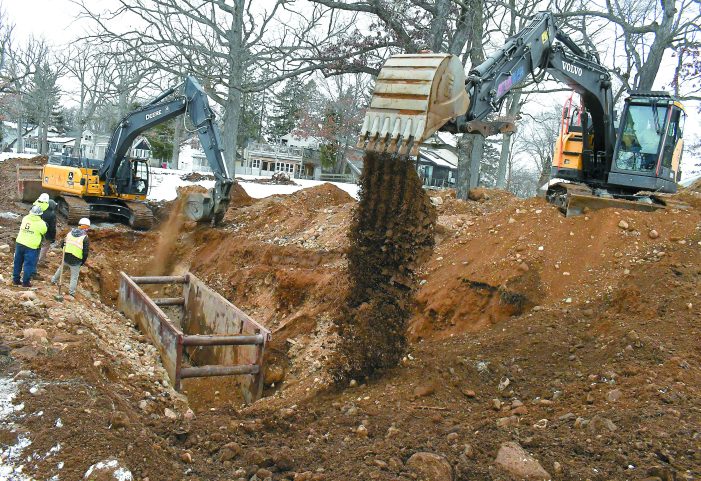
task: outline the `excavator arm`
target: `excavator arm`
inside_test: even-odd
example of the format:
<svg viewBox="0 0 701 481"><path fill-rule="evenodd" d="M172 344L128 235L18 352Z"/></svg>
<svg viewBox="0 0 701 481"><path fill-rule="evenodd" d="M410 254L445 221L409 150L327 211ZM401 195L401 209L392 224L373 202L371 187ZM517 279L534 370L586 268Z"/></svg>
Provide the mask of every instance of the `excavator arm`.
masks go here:
<svg viewBox="0 0 701 481"><path fill-rule="evenodd" d="M516 130L512 119L501 119L495 122L485 122L488 116L500 110L502 103L510 91L530 78L537 82L547 73L582 94L586 106L593 116L601 116L601 122L594 125L606 125L606 132L601 137L601 147L612 144L613 126L610 116L612 101L610 76L594 55L588 55L557 27L554 17L548 12L537 13L528 25L479 65L473 67L466 77L462 65L454 55L430 53L392 56L379 73L374 93L361 130L358 147L370 150L417 154L419 144L439 130L461 133L475 132L487 136Z"/></svg>
<svg viewBox="0 0 701 481"><path fill-rule="evenodd" d="M180 86L169 89L138 110L130 112L122 119L112 135L106 150L105 159L99 170L100 179L104 181L105 195L119 194L120 186L129 181L128 177L122 180L121 175L130 175L131 169L120 169L120 165L126 161L125 157L135 139L143 132L182 114L188 115L198 135L216 181L214 190L207 194L191 194L187 203L187 215L197 221L220 220L227 208L233 183L226 166L222 153L221 135L218 126L214 123L215 116L210 107L207 96L197 80L188 76L183 83L181 93L173 99L165 100L176 92Z"/></svg>

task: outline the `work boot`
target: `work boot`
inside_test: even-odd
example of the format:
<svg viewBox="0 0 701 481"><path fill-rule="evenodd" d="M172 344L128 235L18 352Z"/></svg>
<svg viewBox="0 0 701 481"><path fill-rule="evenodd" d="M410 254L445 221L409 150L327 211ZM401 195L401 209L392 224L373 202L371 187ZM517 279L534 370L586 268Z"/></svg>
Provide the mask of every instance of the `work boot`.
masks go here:
<svg viewBox="0 0 701 481"><path fill-rule="evenodd" d="M22 282L22 287L29 288L33 287L32 286L30 281L25 281L27 282Z"/></svg>
<svg viewBox="0 0 701 481"><path fill-rule="evenodd" d="M20 286L21 284L19 280L17 280L13 279L12 284L15 286Z"/></svg>

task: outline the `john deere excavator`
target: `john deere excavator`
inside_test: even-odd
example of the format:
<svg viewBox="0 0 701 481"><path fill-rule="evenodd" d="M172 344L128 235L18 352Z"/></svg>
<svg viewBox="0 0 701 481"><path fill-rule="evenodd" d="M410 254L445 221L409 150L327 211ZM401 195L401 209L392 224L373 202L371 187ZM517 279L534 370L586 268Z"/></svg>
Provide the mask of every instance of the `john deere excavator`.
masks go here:
<svg viewBox="0 0 701 481"><path fill-rule="evenodd" d="M473 67L466 76L458 57L437 53L402 54L391 57L381 69L361 131L357 147L375 151L416 154L421 143L439 130L457 133L478 133L487 136L515 130L513 119L503 118L487 122L487 117L498 112L509 91L531 78L538 83L547 73L579 94L582 100L577 115L578 123L568 122L559 139L551 172L552 180L546 197L569 215L581 213L587 207L593 209L611 206L645 210L663 207L673 201L658 193L674 193L681 174L682 133L685 113L679 101L662 92L634 92L626 99L618 129L614 125L615 114L610 72L601 64L596 52L586 52L558 27L551 12L539 12L527 26L481 64Z"/></svg>
<svg viewBox="0 0 701 481"><path fill-rule="evenodd" d="M188 76L183 83L162 93L143 107L129 113L122 119L110 138L103 162L68 158L60 165L48 164L43 167L41 186L57 200L60 212L66 215L70 225L82 217L115 218L126 222L136 229L149 229L153 221L152 212L145 202L150 185L150 172L147 159L129 159L125 157L135 139L143 132L174 117L183 114L187 114L199 136L202 146L216 180L214 189L206 193L193 193L188 195L185 211L188 217L196 221L217 223L222 219L228 205L232 181L222 155L220 131L214 122L215 116L210 108L206 94L196 79Z"/></svg>

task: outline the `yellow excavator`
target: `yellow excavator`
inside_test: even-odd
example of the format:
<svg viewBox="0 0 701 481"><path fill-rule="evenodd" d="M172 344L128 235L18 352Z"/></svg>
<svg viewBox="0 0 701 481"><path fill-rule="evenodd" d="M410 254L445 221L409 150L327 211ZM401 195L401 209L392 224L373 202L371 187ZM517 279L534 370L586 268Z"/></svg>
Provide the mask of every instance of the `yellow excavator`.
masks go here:
<svg viewBox="0 0 701 481"><path fill-rule="evenodd" d="M569 215L581 214L584 210L615 206L628 209L651 210L671 205L681 206L664 194L675 193L681 174L680 166L683 143L684 108L678 100L663 92L633 92L625 100L619 128L614 126L615 114L610 73L601 63L597 53L584 51L558 27L551 12L540 12L533 17L528 25L482 63L472 68L466 77L458 57L439 53L402 54L391 57L380 71L358 141L358 148L382 152L416 155L419 145L439 130L455 133L477 133L487 136L516 130L513 119L503 118L487 121L487 117L498 113L508 93L528 79L539 81L547 74L568 86L581 97L581 104L565 114L568 118L556 146L546 198Z"/></svg>
<svg viewBox="0 0 701 481"><path fill-rule="evenodd" d="M217 223L222 219L228 205L233 181L229 175L222 153L220 131L214 122L215 116L209 106L206 94L195 78L187 77L183 83L162 93L146 105L129 113L122 119L110 138L103 161L77 158L63 158L60 165L50 163L45 165L41 171L41 190L22 177L22 169L18 169L19 188L26 196L39 190L47 192L57 201L59 212L65 215L69 224L75 224L81 217L104 218L123 221L136 229L149 229L154 221L151 210L145 203L150 186L150 170L147 160L125 158L133 142L144 131L181 114L187 114L199 136L204 151L216 180L214 189L206 193L195 192L188 195L185 206L185 214L194 221Z"/></svg>

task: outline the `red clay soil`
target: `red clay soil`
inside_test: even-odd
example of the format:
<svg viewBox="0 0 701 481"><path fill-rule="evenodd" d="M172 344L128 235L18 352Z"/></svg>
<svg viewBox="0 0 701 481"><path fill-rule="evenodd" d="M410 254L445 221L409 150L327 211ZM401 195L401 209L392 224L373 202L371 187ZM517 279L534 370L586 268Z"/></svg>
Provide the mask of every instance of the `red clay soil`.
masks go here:
<svg viewBox="0 0 701 481"><path fill-rule="evenodd" d="M330 185L231 207L221 229L185 224L173 249L174 269L189 269L274 332L269 397L243 409L223 384L209 383L207 400L194 402L195 418L186 415L186 400L163 385L157 354L127 320L111 309L119 268L136 274L150 261L160 232L136 233L122 227L90 232L94 257L81 275L82 292L75 304L56 304L51 286L39 283L39 303L23 306L18 291L0 285L0 345L0 377L30 369L36 376L21 386L14 403L25 403L16 431L0 428L0 449L5 449L25 429L33 442L22 454L40 456L23 470L40 480L58 473L57 462L65 462L60 479L80 479L89 465L114 455L140 480L237 480L242 479L305 480L420 480L407 461L416 452L432 452L447 458L454 480L513 480L493 463L502 442L519 442L555 480L688 480L701 478L701 353L698 348L701 308L701 209L647 213L606 210L568 219L539 199L520 200L500 192L487 192L488 200L462 202L445 193L429 192L429 197L440 197L434 255L419 271L420 284L412 319L408 351L399 365L368 379L357 378L344 389L332 388L325 366L336 347L332 321L347 293L347 234L355 202ZM25 336L25 328L46 329L47 341ZM8 279L11 254L2 254L0 273ZM58 260L54 255L42 274L52 273ZM42 458L59 441L61 453ZM698 201L700 194L686 191L684 200ZM31 394L32 385L45 391ZM54 427L59 416L65 427Z"/></svg>

